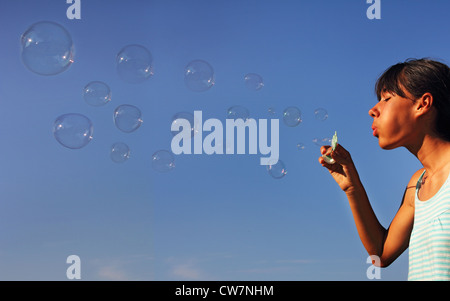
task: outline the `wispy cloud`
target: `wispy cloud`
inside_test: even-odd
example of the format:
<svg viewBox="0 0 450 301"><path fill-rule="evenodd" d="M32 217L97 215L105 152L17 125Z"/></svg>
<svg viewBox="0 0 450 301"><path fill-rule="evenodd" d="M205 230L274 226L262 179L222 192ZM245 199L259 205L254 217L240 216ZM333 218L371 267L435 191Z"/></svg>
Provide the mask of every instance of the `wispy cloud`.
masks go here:
<svg viewBox="0 0 450 301"><path fill-rule="evenodd" d="M189 258L191 259L176 259L173 257L166 259L170 266L169 270L170 276L176 279L185 280L202 280L207 279L205 271L199 266L199 261L195 259Z"/></svg>
<svg viewBox="0 0 450 301"><path fill-rule="evenodd" d="M91 261L95 267L94 273L99 280L121 281L144 280L148 280L151 275L147 273L150 268L150 263L153 259L152 257L145 254L144 255L134 254L125 257L121 256L113 258L109 258L95 259Z"/></svg>
<svg viewBox="0 0 450 301"><path fill-rule="evenodd" d="M261 262L257 265L263 265L260 267L250 268L238 270L237 272L247 274L265 274L282 273L291 272L298 269L300 265L315 263L317 262L317 260L305 259L279 259L281 260L267 261Z"/></svg>
<svg viewBox="0 0 450 301"><path fill-rule="evenodd" d="M214 278L213 272L205 267L205 263L210 268L212 262L227 260L231 260L233 256L226 254L208 254L198 258L182 258L170 257L166 259L169 275L171 279L180 280L202 280ZM303 270L302 266L317 263L317 260L307 259L279 259L281 260L276 260L253 262L247 262L247 268L233 269L226 271L226 273L237 273L243 275L253 275L257 274L264 275L278 273L290 273L294 271Z"/></svg>
<svg viewBox="0 0 450 301"><path fill-rule="evenodd" d="M194 264L190 263L184 263L186 264L181 264L173 266L172 269L172 274L177 277L181 278L185 280L199 280L203 278L202 276L203 272L197 267Z"/></svg>
<svg viewBox="0 0 450 301"><path fill-rule="evenodd" d="M123 281L130 280L125 271L116 266L103 266L99 268L98 272L98 276L103 280L119 281Z"/></svg>

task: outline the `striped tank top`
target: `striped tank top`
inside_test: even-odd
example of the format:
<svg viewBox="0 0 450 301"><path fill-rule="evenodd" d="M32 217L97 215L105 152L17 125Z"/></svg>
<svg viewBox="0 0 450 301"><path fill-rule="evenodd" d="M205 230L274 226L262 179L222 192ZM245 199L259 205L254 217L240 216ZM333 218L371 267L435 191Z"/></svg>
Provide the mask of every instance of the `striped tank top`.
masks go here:
<svg viewBox="0 0 450 301"><path fill-rule="evenodd" d="M409 267L408 280L450 280L450 175L440 189L431 199L424 201L420 201L418 197L418 191L425 171L420 177L416 186L415 199L415 208L413 229L411 234L409 246Z"/></svg>

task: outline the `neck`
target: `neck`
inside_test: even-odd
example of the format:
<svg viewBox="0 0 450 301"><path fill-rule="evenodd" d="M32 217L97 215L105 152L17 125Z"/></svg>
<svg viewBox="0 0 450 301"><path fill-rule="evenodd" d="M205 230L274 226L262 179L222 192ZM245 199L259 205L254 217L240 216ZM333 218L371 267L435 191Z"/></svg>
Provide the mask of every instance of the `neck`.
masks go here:
<svg viewBox="0 0 450 301"><path fill-rule="evenodd" d="M438 137L430 135L425 135L415 147L408 147L409 151L415 155L422 164L425 169L428 173L433 174L448 165L450 165L450 142L443 140Z"/></svg>

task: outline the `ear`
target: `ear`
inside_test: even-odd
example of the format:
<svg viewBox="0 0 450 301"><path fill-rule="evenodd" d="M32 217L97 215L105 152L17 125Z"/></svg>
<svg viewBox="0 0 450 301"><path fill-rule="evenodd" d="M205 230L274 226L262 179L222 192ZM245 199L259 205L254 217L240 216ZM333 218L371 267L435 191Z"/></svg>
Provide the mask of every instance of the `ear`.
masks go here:
<svg viewBox="0 0 450 301"><path fill-rule="evenodd" d="M418 113L418 116L421 116L426 114L432 111L432 107L434 99L431 93L428 92L424 94L421 97L416 100L415 109L417 115Z"/></svg>

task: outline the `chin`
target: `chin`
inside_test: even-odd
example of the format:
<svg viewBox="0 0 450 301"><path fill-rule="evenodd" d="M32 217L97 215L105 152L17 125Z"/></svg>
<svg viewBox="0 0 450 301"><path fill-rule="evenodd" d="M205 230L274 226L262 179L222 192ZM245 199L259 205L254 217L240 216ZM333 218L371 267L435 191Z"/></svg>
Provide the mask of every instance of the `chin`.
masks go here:
<svg viewBox="0 0 450 301"><path fill-rule="evenodd" d="M379 139L379 145L382 149L387 150L391 150L399 147L398 145L392 144L387 143Z"/></svg>

